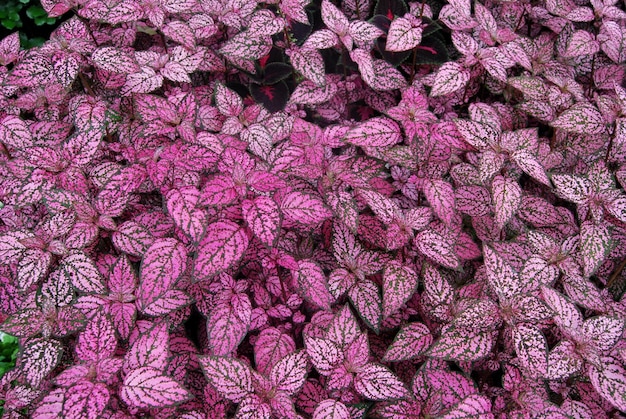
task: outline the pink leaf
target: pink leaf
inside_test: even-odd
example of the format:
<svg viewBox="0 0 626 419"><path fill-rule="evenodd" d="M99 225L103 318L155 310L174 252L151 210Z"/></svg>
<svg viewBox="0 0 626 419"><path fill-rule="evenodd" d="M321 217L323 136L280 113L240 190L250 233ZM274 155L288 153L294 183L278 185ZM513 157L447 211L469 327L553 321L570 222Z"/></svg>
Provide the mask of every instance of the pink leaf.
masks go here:
<svg viewBox="0 0 626 419"><path fill-rule="evenodd" d="M381 361L388 362L390 361L395 362L413 359L421 355L429 348L433 341L433 337L429 329L422 323L415 322L403 325L394 340L385 353Z"/></svg>
<svg viewBox="0 0 626 419"><path fill-rule="evenodd" d="M304 260L297 263L299 267L298 271L293 273L296 278L303 297L308 301L318 307L324 309L330 309L330 305L334 300L328 289L328 285L326 277L319 265L312 261Z"/></svg>
<svg viewBox="0 0 626 419"><path fill-rule="evenodd" d="M83 381L71 387L66 393L66 397L63 406L63 417L70 419L96 419L100 417L109 402L110 394L106 385L101 383L94 384L87 381Z"/></svg>
<svg viewBox="0 0 626 419"><path fill-rule="evenodd" d="M516 353L522 367L526 369L532 376L542 376L548 372L548 348L546 338L537 327L518 324L513 329L513 339L515 346Z"/></svg>
<svg viewBox="0 0 626 419"><path fill-rule="evenodd" d="M305 77L312 82L318 87L322 87L326 85L325 72L325 68L323 58L319 51L312 49L303 48L301 49L291 49L289 57L293 67Z"/></svg>
<svg viewBox="0 0 626 419"><path fill-rule="evenodd" d="M567 46L563 54L564 57L570 58L588 55L592 55L596 53L600 50L600 44L592 33L585 30L577 30L570 35Z"/></svg>
<svg viewBox="0 0 626 419"><path fill-rule="evenodd" d="M325 399L318 404L315 409L313 413L313 419L349 419L351 416L349 410L342 402L331 399Z"/></svg>
<svg viewBox="0 0 626 419"><path fill-rule="evenodd" d="M521 284L520 284L518 275L510 264L488 246L484 245L483 250L488 281L490 285L500 297L507 300L511 298L515 295L520 292Z"/></svg>
<svg viewBox="0 0 626 419"><path fill-rule="evenodd" d="M212 309L211 314L207 321L208 345L214 355L228 355L233 352L245 337L249 327L251 312L251 306L248 312L243 314L247 317L242 320L238 312L229 304L222 304ZM246 304L250 306L249 299Z"/></svg>
<svg viewBox="0 0 626 419"><path fill-rule="evenodd" d="M311 337L305 334L304 337L304 342L307 354L316 369L321 375L328 376L333 370L333 369L343 361L344 355L341 349L329 339Z"/></svg>
<svg viewBox="0 0 626 419"><path fill-rule="evenodd" d="M118 226L117 230L113 232L112 239L114 245L119 250L133 256L142 257L155 240L149 230L133 221L127 221Z"/></svg>
<svg viewBox="0 0 626 419"><path fill-rule="evenodd" d="M279 234L280 228L280 214L279 207L271 197L259 196L252 200L244 200L242 203L242 210L244 218L250 228L257 237L265 244L271 247L274 246Z"/></svg>
<svg viewBox="0 0 626 419"><path fill-rule="evenodd" d="M465 141L475 148L480 149L486 148L490 145L497 143L500 135L499 131L490 125L478 122L459 119L454 121L454 122L457 129Z"/></svg>
<svg viewBox="0 0 626 419"><path fill-rule="evenodd" d="M590 196L593 190L593 186L590 180L585 177L576 175L560 174L554 174L551 178L556 188L557 194L567 200L579 204L585 203Z"/></svg>
<svg viewBox="0 0 626 419"><path fill-rule="evenodd" d="M198 247L198 255L195 262L194 270L198 279L209 278L228 269L241 259L248 246L249 240L244 230L237 224L231 221L223 220L225 221L218 221L207 226L205 236L200 243Z"/></svg>
<svg viewBox="0 0 626 419"><path fill-rule="evenodd" d="M263 374L268 374L274 365L281 359L290 353L295 352L296 346L294 340L287 334L275 328L271 327L262 330L254 344L255 363L257 371Z"/></svg>
<svg viewBox="0 0 626 419"><path fill-rule="evenodd" d="M169 334L165 323L154 325L146 330L132 343L124 360L125 361L124 368L127 371L143 367L149 367L160 368L167 363L170 356L169 347Z"/></svg>
<svg viewBox="0 0 626 419"><path fill-rule="evenodd" d="M427 200L435 213L444 223L447 227L452 227L453 222L456 218L455 195L454 190L451 184L445 181L428 179L423 184L423 190Z"/></svg>
<svg viewBox="0 0 626 419"><path fill-rule="evenodd" d="M352 304L359 314L359 315L368 326L377 333L380 327L382 312L382 303L377 284L367 279L358 282L349 290L348 295Z"/></svg>
<svg viewBox="0 0 626 419"><path fill-rule="evenodd" d="M378 147L387 147L398 143L402 140L400 128L396 122L386 117L375 117L369 119L365 122L359 124L351 129L346 135L345 141L351 144L359 146Z"/></svg>
<svg viewBox="0 0 626 419"><path fill-rule="evenodd" d="M102 47L93 52L91 57L97 67L114 73L129 74L134 73L139 71L139 67L135 59L127 52L115 47Z"/></svg>
<svg viewBox="0 0 626 419"><path fill-rule="evenodd" d="M622 411L626 411L626 370L610 358L605 358L605 361L600 368L589 366L588 375L595 390L605 399L610 402L613 406Z"/></svg>
<svg viewBox="0 0 626 419"><path fill-rule="evenodd" d="M168 291L172 287L175 285L179 277L186 270L187 255L184 247L181 243L174 239L156 239L147 251L142 261L140 276L141 280L137 291L138 307L143 311Z"/></svg>
<svg viewBox="0 0 626 419"><path fill-rule="evenodd" d="M432 230L424 230L416 235L414 242L418 250L428 258L441 265L450 269L458 269L460 265L460 262L456 254L453 242Z"/></svg>
<svg viewBox="0 0 626 419"><path fill-rule="evenodd" d="M288 194L284 197L280 206L282 213L289 219L306 225L315 226L327 218L332 217L332 213L320 198L315 195L296 191Z"/></svg>
<svg viewBox="0 0 626 419"><path fill-rule="evenodd" d="M354 388L359 394L368 399L377 400L392 400L405 397L408 393L407 389L401 381L387 368L381 365L370 363L358 371L354 379Z"/></svg>
<svg viewBox="0 0 626 419"><path fill-rule="evenodd" d="M55 368L61 359L62 349L60 342L53 340L39 338L29 341L21 355L22 369L25 373L27 381L33 388L38 388L43 379Z"/></svg>
<svg viewBox="0 0 626 419"><path fill-rule="evenodd" d="M492 418L494 417L491 413L492 405L491 400L486 396L479 394L474 394L467 397L453 407L453 409L441 417L441 419L453 419Z"/></svg>
<svg viewBox="0 0 626 419"><path fill-rule="evenodd" d="M307 356L305 351L301 350L283 357L272 369L269 375L271 385L277 390L291 396L297 393L301 389L305 382L308 368Z"/></svg>
<svg viewBox="0 0 626 419"><path fill-rule="evenodd" d="M596 316L586 320L583 324L582 332L584 336L592 341L594 345L602 351L609 351L615 346L622 336L624 329L624 320L616 317L603 316Z"/></svg>
<svg viewBox="0 0 626 419"><path fill-rule="evenodd" d="M204 228L208 221L208 214L202 209L196 208L200 195L199 191L195 187L189 186L178 189L171 189L165 196L167 208L170 215L178 227L195 241L198 241L204 232Z"/></svg>
<svg viewBox="0 0 626 419"><path fill-rule="evenodd" d="M403 17L399 17L391 21L391 22L387 36L387 40L385 49L388 51L398 52L410 50L420 44L422 37L422 29L419 27L415 27L411 24L410 20Z"/></svg>
<svg viewBox="0 0 626 419"><path fill-rule="evenodd" d="M551 123L553 127L562 129L568 132L585 135L595 135L604 133L606 129L605 122L600 112L593 106L587 103L582 102L578 102L560 114L558 118Z"/></svg>
<svg viewBox="0 0 626 419"><path fill-rule="evenodd" d="M580 233L580 250L583 263L583 274L588 277L595 273L612 249L612 243L611 236L606 225L597 225L592 221L586 221L582 223Z"/></svg>
<svg viewBox="0 0 626 419"><path fill-rule="evenodd" d="M484 358L489 355L495 342L493 332L489 331L470 331L460 328L453 328L446 331L434 344L427 353L427 355L436 358L457 361L475 361Z"/></svg>
<svg viewBox="0 0 626 419"><path fill-rule="evenodd" d="M0 120L0 140L6 145L19 149L23 149L33 145L33 139L30 131L25 122L15 115L8 115Z"/></svg>
<svg viewBox="0 0 626 419"><path fill-rule="evenodd" d="M322 19L325 25L334 32L341 35L346 33L348 30L348 20L344 14L332 3L328 0L322 0L321 13Z"/></svg>
<svg viewBox="0 0 626 419"><path fill-rule="evenodd" d="M557 326L571 330L576 330L582 327L583 323L582 315L581 314L574 304L573 304L565 297L553 289L543 285L541 288L542 297L550 309L555 312L554 320Z"/></svg>
<svg viewBox="0 0 626 419"><path fill-rule="evenodd" d="M383 275L383 282L382 286L383 296L383 317L385 318L393 314L401 308L405 302L411 298L416 290L418 282L418 277L414 270L396 261L393 261L386 265Z"/></svg>
<svg viewBox="0 0 626 419"><path fill-rule="evenodd" d="M115 351L117 344L117 340L110 319L100 310L95 316L91 318L85 329L80 335L76 349L76 353L81 360L94 363L100 360L112 357Z"/></svg>
<svg viewBox="0 0 626 419"><path fill-rule="evenodd" d="M453 93L465 87L470 79L470 72L458 63L453 61L450 61L443 64L436 73L430 96L431 94L432 97L441 96Z"/></svg>
<svg viewBox="0 0 626 419"><path fill-rule="evenodd" d="M146 408L165 407L174 406L187 400L191 397L191 394L175 380L165 375L158 369L150 367L142 367L132 371L125 377L123 385L121 389L121 398L131 406L135 407Z"/></svg>
<svg viewBox="0 0 626 419"><path fill-rule="evenodd" d="M228 357L212 356L198 356L204 374L210 385L216 388L220 395L236 403L241 402L245 397L253 392L252 381L252 376L249 367L240 360Z"/></svg>
<svg viewBox="0 0 626 419"><path fill-rule="evenodd" d="M148 93L161 87L164 77L156 73L151 67L141 67L140 72L133 73L127 76L126 83L121 91L123 96L127 96L133 93Z"/></svg>
<svg viewBox="0 0 626 419"><path fill-rule="evenodd" d="M71 253L63 259L58 268L65 273L70 279L73 286L79 290L88 293L96 293L101 294L105 292L105 288L101 276L92 260L84 253L76 251Z"/></svg>
<svg viewBox="0 0 626 419"><path fill-rule="evenodd" d="M495 208L495 220L498 228L503 228L511 219L518 209L521 203L522 190L517 181L500 175L497 175L492 182L493 203Z"/></svg>
<svg viewBox="0 0 626 419"><path fill-rule="evenodd" d="M218 82L215 86L215 102L218 109L224 116L239 116L243 110L243 102L241 98L237 93Z"/></svg>

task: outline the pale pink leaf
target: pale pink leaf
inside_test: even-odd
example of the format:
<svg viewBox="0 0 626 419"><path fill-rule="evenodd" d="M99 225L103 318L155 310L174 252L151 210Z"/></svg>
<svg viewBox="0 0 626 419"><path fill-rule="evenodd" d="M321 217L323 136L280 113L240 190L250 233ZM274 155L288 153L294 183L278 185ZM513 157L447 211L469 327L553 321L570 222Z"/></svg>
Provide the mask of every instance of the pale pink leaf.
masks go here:
<svg viewBox="0 0 626 419"><path fill-rule="evenodd" d="M326 26L334 32L341 35L345 34L348 30L348 20L341 10L340 10L332 3L328 0L323 0L321 7L321 16L323 21Z"/></svg>
<svg viewBox="0 0 626 419"><path fill-rule="evenodd" d="M346 406L342 402L331 399L325 399L318 404L315 409L313 413L313 419L347 419L351 418L350 412Z"/></svg>
<svg viewBox="0 0 626 419"><path fill-rule="evenodd" d="M589 103L582 102L578 102L560 114L557 119L550 124L554 127L562 129L568 132L585 135L595 135L604 133L606 129L605 121L598 109Z"/></svg>
<svg viewBox="0 0 626 419"><path fill-rule="evenodd" d="M126 221L118 226L117 230L112 235L112 241L116 248L121 251L130 255L142 257L155 240L148 229L133 221Z"/></svg>
<svg viewBox="0 0 626 419"><path fill-rule="evenodd" d="M243 110L243 102L240 96L234 91L226 87L222 83L218 82L215 86L215 102L218 109L224 116L239 116Z"/></svg>
<svg viewBox="0 0 626 419"><path fill-rule="evenodd" d="M361 123L354 127L346 134L345 141L351 144L359 146L378 147L387 147L398 143L402 140L400 128L397 123L391 119L384 117L376 117L368 119L366 122Z"/></svg>
<svg viewBox="0 0 626 419"><path fill-rule="evenodd" d="M332 212L318 196L311 194L295 191L287 194L283 199L280 208L283 214L289 219L306 225L313 226L328 218L332 217Z"/></svg>
<svg viewBox="0 0 626 419"><path fill-rule="evenodd" d="M309 260L298 261L299 268L297 272L293 272L298 284L303 297L308 301L318 307L324 309L329 309L331 304L334 300L328 289L328 284L326 276L319 265L313 261Z"/></svg>
<svg viewBox="0 0 626 419"><path fill-rule="evenodd" d="M517 356L520 362L521 366L534 376L542 376L547 373L548 367L548 348L546 338L537 327L523 324L518 324L513 329L513 339Z"/></svg>
<svg viewBox="0 0 626 419"><path fill-rule="evenodd" d="M547 176L546 171L538 158L526 150L518 150L511 155L516 164L526 173L541 183L547 186L551 186L549 178Z"/></svg>
<svg viewBox="0 0 626 419"><path fill-rule="evenodd" d="M600 43L596 40L594 35L590 32L585 30L576 30L569 38L566 49L563 54L564 57L571 58L587 55L592 55L596 53L600 50Z"/></svg>
<svg viewBox="0 0 626 419"><path fill-rule="evenodd" d="M284 357L274 365L269 375L270 383L273 388L290 396L295 394L301 389L305 382L308 368L307 354L304 350L300 350Z"/></svg>
<svg viewBox="0 0 626 419"><path fill-rule="evenodd" d="M422 37L422 29L419 27L414 27L409 19L403 17L399 17L391 21L387 35L386 49L387 51L398 52L410 50L420 44Z"/></svg>
<svg viewBox="0 0 626 419"><path fill-rule="evenodd" d="M136 60L134 58L130 53L121 49L113 47L102 47L93 52L91 57L97 67L113 73L129 74L134 73L139 71L139 67Z"/></svg>
<svg viewBox="0 0 626 419"><path fill-rule="evenodd" d="M307 354L316 369L321 375L328 376L333 370L333 369L343 361L344 355L341 349L333 342L328 339L313 337L304 334L304 342Z"/></svg>
<svg viewBox="0 0 626 419"><path fill-rule="evenodd" d="M589 366L588 375L591 382L596 391L605 399L610 402L613 406L622 411L626 411L626 370L616 362L609 358L605 358L603 363L600 368Z"/></svg>
<svg viewBox="0 0 626 419"><path fill-rule="evenodd" d="M198 358L205 376L211 386L215 387L222 396L236 403L241 402L245 397L253 392L252 381L252 376L249 366L244 363L240 360L228 357L214 356L199 356Z"/></svg>
<svg viewBox="0 0 626 419"><path fill-rule="evenodd" d="M261 331L254 344L254 358L257 371L263 374L268 374L273 366L281 359L290 353L295 352L296 346L292 337L276 328L270 327Z"/></svg>
<svg viewBox="0 0 626 419"><path fill-rule="evenodd" d="M586 221L582 223L580 233L580 250L583 263L583 274L588 277L595 273L595 272L610 252L613 246L610 233L606 225L597 225L592 221Z"/></svg>
<svg viewBox="0 0 626 419"><path fill-rule="evenodd" d="M440 418L443 419L472 419L477 418L486 419L494 417L491 411L492 407L492 403L489 397L481 394L473 394L468 396L456 405L447 413Z"/></svg>
<svg viewBox="0 0 626 419"><path fill-rule="evenodd" d="M484 245L483 250L488 281L490 285L500 297L500 298L509 299L521 291L521 286L518 274L509 263L505 260L489 246Z"/></svg>
<svg viewBox="0 0 626 419"><path fill-rule="evenodd" d="M38 388L43 379L55 368L61 359L62 349L61 343L57 341L43 338L39 338L29 341L21 355L22 370L24 371L27 382L34 388Z"/></svg>
<svg viewBox="0 0 626 419"><path fill-rule="evenodd" d="M280 228L280 211L278 206L272 198L263 196L259 196L252 200L244 200L242 203L242 210L244 218L250 228L257 237L265 244L271 247L274 246L279 234Z"/></svg>
<svg viewBox="0 0 626 419"><path fill-rule="evenodd" d="M142 367L132 371L125 377L121 391L121 398L131 406L143 408L165 407L174 406L183 402L189 399L191 395L184 387L172 378L163 374L161 370L150 367Z"/></svg>
<svg viewBox="0 0 626 419"><path fill-rule="evenodd" d="M198 255L195 262L195 272L198 279L209 278L228 269L241 259L248 246L249 240L245 230L232 221L225 220L223 221L218 221L207 226L205 235L198 247Z"/></svg>
<svg viewBox="0 0 626 419"><path fill-rule="evenodd" d="M617 317L612 317L604 315L588 318L583 324L582 332L584 336L593 342L594 345L602 351L609 351L615 346L622 336L624 329L624 320Z"/></svg>
<svg viewBox="0 0 626 419"><path fill-rule="evenodd" d="M109 402L110 394L106 385L101 383L94 384L88 381L83 381L73 386L67 391L65 400L63 404L63 417L69 419L96 419L100 417Z"/></svg>
<svg viewBox="0 0 626 419"><path fill-rule="evenodd" d="M490 145L497 143L500 134L498 130L490 125L468 120L457 119L454 122L457 129L462 136L464 140L472 146L478 149L482 149L486 148Z"/></svg>
<svg viewBox="0 0 626 419"><path fill-rule="evenodd" d="M365 323L377 333L380 327L382 315L382 303L378 287L373 281L365 279L358 282L348 291L348 295L352 304L355 308Z"/></svg>
<svg viewBox="0 0 626 419"><path fill-rule="evenodd" d="M359 336L360 332L357 320L346 303L342 309L338 311L328 327L327 333L326 337L341 347L345 347L355 340Z"/></svg>
<svg viewBox="0 0 626 419"><path fill-rule="evenodd" d="M495 341L492 331L474 331L461 328L451 328L443 333L441 337L434 343L427 353L427 355L436 358L455 361L475 361L484 358L490 354Z"/></svg>
<svg viewBox="0 0 626 419"><path fill-rule="evenodd" d="M24 121L15 115L6 115L0 122L0 140L6 145L19 149L23 149L33 145L33 137L28 127Z"/></svg>
<svg viewBox="0 0 626 419"><path fill-rule="evenodd" d="M102 277L98 271L93 261L84 252L75 251L66 256L59 265L59 269L63 271L70 279L73 286L79 290L88 293L95 293L102 294L106 289L104 285Z"/></svg>
<svg viewBox="0 0 626 419"><path fill-rule="evenodd" d="M495 209L495 220L498 228L503 228L512 218L518 209L521 203L522 190L517 181L500 175L498 175L493 178L492 185L493 202Z"/></svg>
<svg viewBox="0 0 626 419"><path fill-rule="evenodd" d="M453 222L456 218L455 194L454 189L451 184L445 181L436 179L428 179L423 182L423 191L425 196L435 213L447 227L452 227Z"/></svg>
<svg viewBox="0 0 626 419"><path fill-rule="evenodd" d="M450 61L443 64L436 73L433 85L430 94L432 97L445 95L453 93L465 87L470 79L470 72L458 63L453 61Z"/></svg>
<svg viewBox="0 0 626 419"><path fill-rule="evenodd" d="M460 266L460 262L456 253L454 245L449 239L432 230L425 230L417 234L414 240L415 245L420 252L433 261L449 269L458 269Z"/></svg>
<svg viewBox="0 0 626 419"><path fill-rule="evenodd" d="M386 265L383 275L382 291L383 293L383 317L386 318L400 309L413 295L417 288L418 281L418 277L414 270L407 266L403 266L400 262L392 261Z"/></svg>
<svg viewBox="0 0 626 419"><path fill-rule="evenodd" d="M583 319L579 310L565 297L551 288L546 286L542 286L541 291L544 301L553 312L555 313L554 320L557 326L571 330L576 330L582 327L583 323Z"/></svg>
<svg viewBox="0 0 626 419"><path fill-rule="evenodd" d="M593 186L591 182L588 178L577 175L561 174L555 174L551 176L552 181L555 185L557 194L567 200L579 204L585 203L590 196L593 190Z"/></svg>
<svg viewBox="0 0 626 419"><path fill-rule="evenodd" d="M179 189L170 189L165 196L167 209L175 224L193 240L198 241L204 232L204 228L208 221L208 214L203 210L196 207L201 193L194 186L187 186Z"/></svg>
<svg viewBox="0 0 626 419"><path fill-rule="evenodd" d="M409 360L418 357L428 350L433 341L433 337L429 329L422 323L414 322L402 326L400 330L397 334L394 340L385 353L381 361L388 362L390 361L395 362Z"/></svg>
<svg viewBox="0 0 626 419"><path fill-rule="evenodd" d="M128 371L142 367L147 367L162 368L167 362L171 355L169 351L169 335L166 323L160 323L145 330L131 345L124 359L124 370Z"/></svg>
<svg viewBox="0 0 626 419"><path fill-rule="evenodd" d="M359 394L368 399L375 400L392 400L406 397L408 392L403 382L387 368L381 365L371 363L366 365L358 371L354 379L354 388Z"/></svg>
<svg viewBox="0 0 626 419"><path fill-rule="evenodd" d="M294 68L318 87L322 87L326 85L324 60L320 52L315 49L311 49L301 48L303 49L291 50L289 58Z"/></svg>
<svg viewBox="0 0 626 419"><path fill-rule="evenodd" d="M248 330L251 317L251 308L249 300L244 300L240 303L248 305L247 309L243 308L242 312L237 311L233 305L229 304L222 304L213 308L207 322L207 331L208 345L214 355L227 355L233 352L245 337Z"/></svg>

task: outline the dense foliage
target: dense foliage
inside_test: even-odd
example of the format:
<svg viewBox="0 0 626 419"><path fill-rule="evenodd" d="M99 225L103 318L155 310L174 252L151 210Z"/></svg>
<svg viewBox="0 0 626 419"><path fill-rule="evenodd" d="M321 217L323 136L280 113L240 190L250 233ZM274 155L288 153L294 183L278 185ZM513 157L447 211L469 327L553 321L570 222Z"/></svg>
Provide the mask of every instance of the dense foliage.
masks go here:
<svg viewBox="0 0 626 419"><path fill-rule="evenodd" d="M17 366L0 379L5 416L11 418L354 418L610 418L626 410L626 193L626 91L623 87L626 57L626 11L612 0L563 0L405 3L401 0L266 0L42 0L42 6L51 18L74 12L41 47L20 51L17 32L0 41L0 330L20 338Z"/></svg>

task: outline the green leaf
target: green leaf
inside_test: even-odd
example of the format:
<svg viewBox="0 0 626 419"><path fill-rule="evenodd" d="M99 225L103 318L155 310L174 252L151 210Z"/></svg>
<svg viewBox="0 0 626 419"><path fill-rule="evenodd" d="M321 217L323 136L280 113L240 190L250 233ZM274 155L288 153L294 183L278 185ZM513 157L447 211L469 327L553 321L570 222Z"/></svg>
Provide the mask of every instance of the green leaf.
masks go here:
<svg viewBox="0 0 626 419"><path fill-rule="evenodd" d="M34 5L30 7L26 10L26 14L29 18L34 19L38 17L45 16L47 17L47 14L43 8L39 6Z"/></svg>

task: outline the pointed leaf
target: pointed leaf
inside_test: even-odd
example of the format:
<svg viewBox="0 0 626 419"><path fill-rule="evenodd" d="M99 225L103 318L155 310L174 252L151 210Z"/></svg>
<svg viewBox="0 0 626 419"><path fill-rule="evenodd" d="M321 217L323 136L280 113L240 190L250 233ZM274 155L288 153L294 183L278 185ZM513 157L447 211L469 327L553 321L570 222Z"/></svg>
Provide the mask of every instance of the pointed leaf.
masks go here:
<svg viewBox="0 0 626 419"><path fill-rule="evenodd" d="M125 377L123 385L121 389L121 398L131 406L143 408L165 407L174 406L187 400L191 397L191 394L175 380L165 375L158 369L150 367L142 367L132 371Z"/></svg>
<svg viewBox="0 0 626 419"><path fill-rule="evenodd" d="M402 326L400 330L387 350L381 361L388 362L390 361L395 362L413 359L423 354L429 348L433 341L433 337L429 329L422 323L414 322L406 325Z"/></svg>
<svg viewBox="0 0 626 419"><path fill-rule="evenodd" d="M195 272L198 279L210 278L219 273L228 269L241 259L248 246L249 240L244 230L237 224L231 221L226 220L213 223L207 226L205 236L200 243L198 247L198 255L195 262Z"/></svg>
<svg viewBox="0 0 626 419"><path fill-rule="evenodd" d="M204 374L210 385L216 388L220 395L236 403L240 402L249 394L253 393L252 380L252 376L249 367L240 360L228 357L214 356L198 356Z"/></svg>
<svg viewBox="0 0 626 419"><path fill-rule="evenodd" d="M400 309L406 301L408 301L416 290L418 282L417 274L409 266L403 266L400 262L392 261L386 267L383 273L383 282L382 286L383 294L383 317L386 318Z"/></svg>
<svg viewBox="0 0 626 419"><path fill-rule="evenodd" d="M334 300L328 289L328 283L325 275L320 266L314 262L309 260L306 260L298 262L299 268L297 272L297 282L300 288L303 298L318 307L324 309L330 309L330 305Z"/></svg>
<svg viewBox="0 0 626 419"><path fill-rule="evenodd" d="M403 382L398 379L396 375L392 373L389 369L381 365L370 363L358 371L354 379L354 388L359 394L368 399L375 400L392 400L402 398L406 396L408 392Z"/></svg>
<svg viewBox="0 0 626 419"><path fill-rule="evenodd" d="M279 207L271 197L259 196L252 200L246 200L242 202L242 210L244 218L255 235L265 244L272 247L277 240L280 228L280 214Z"/></svg>
<svg viewBox="0 0 626 419"><path fill-rule="evenodd" d="M380 147L387 147L398 143L402 140L400 129L396 122L386 117L377 117L369 119L365 122L359 124L346 133L345 141L351 144L359 146Z"/></svg>

